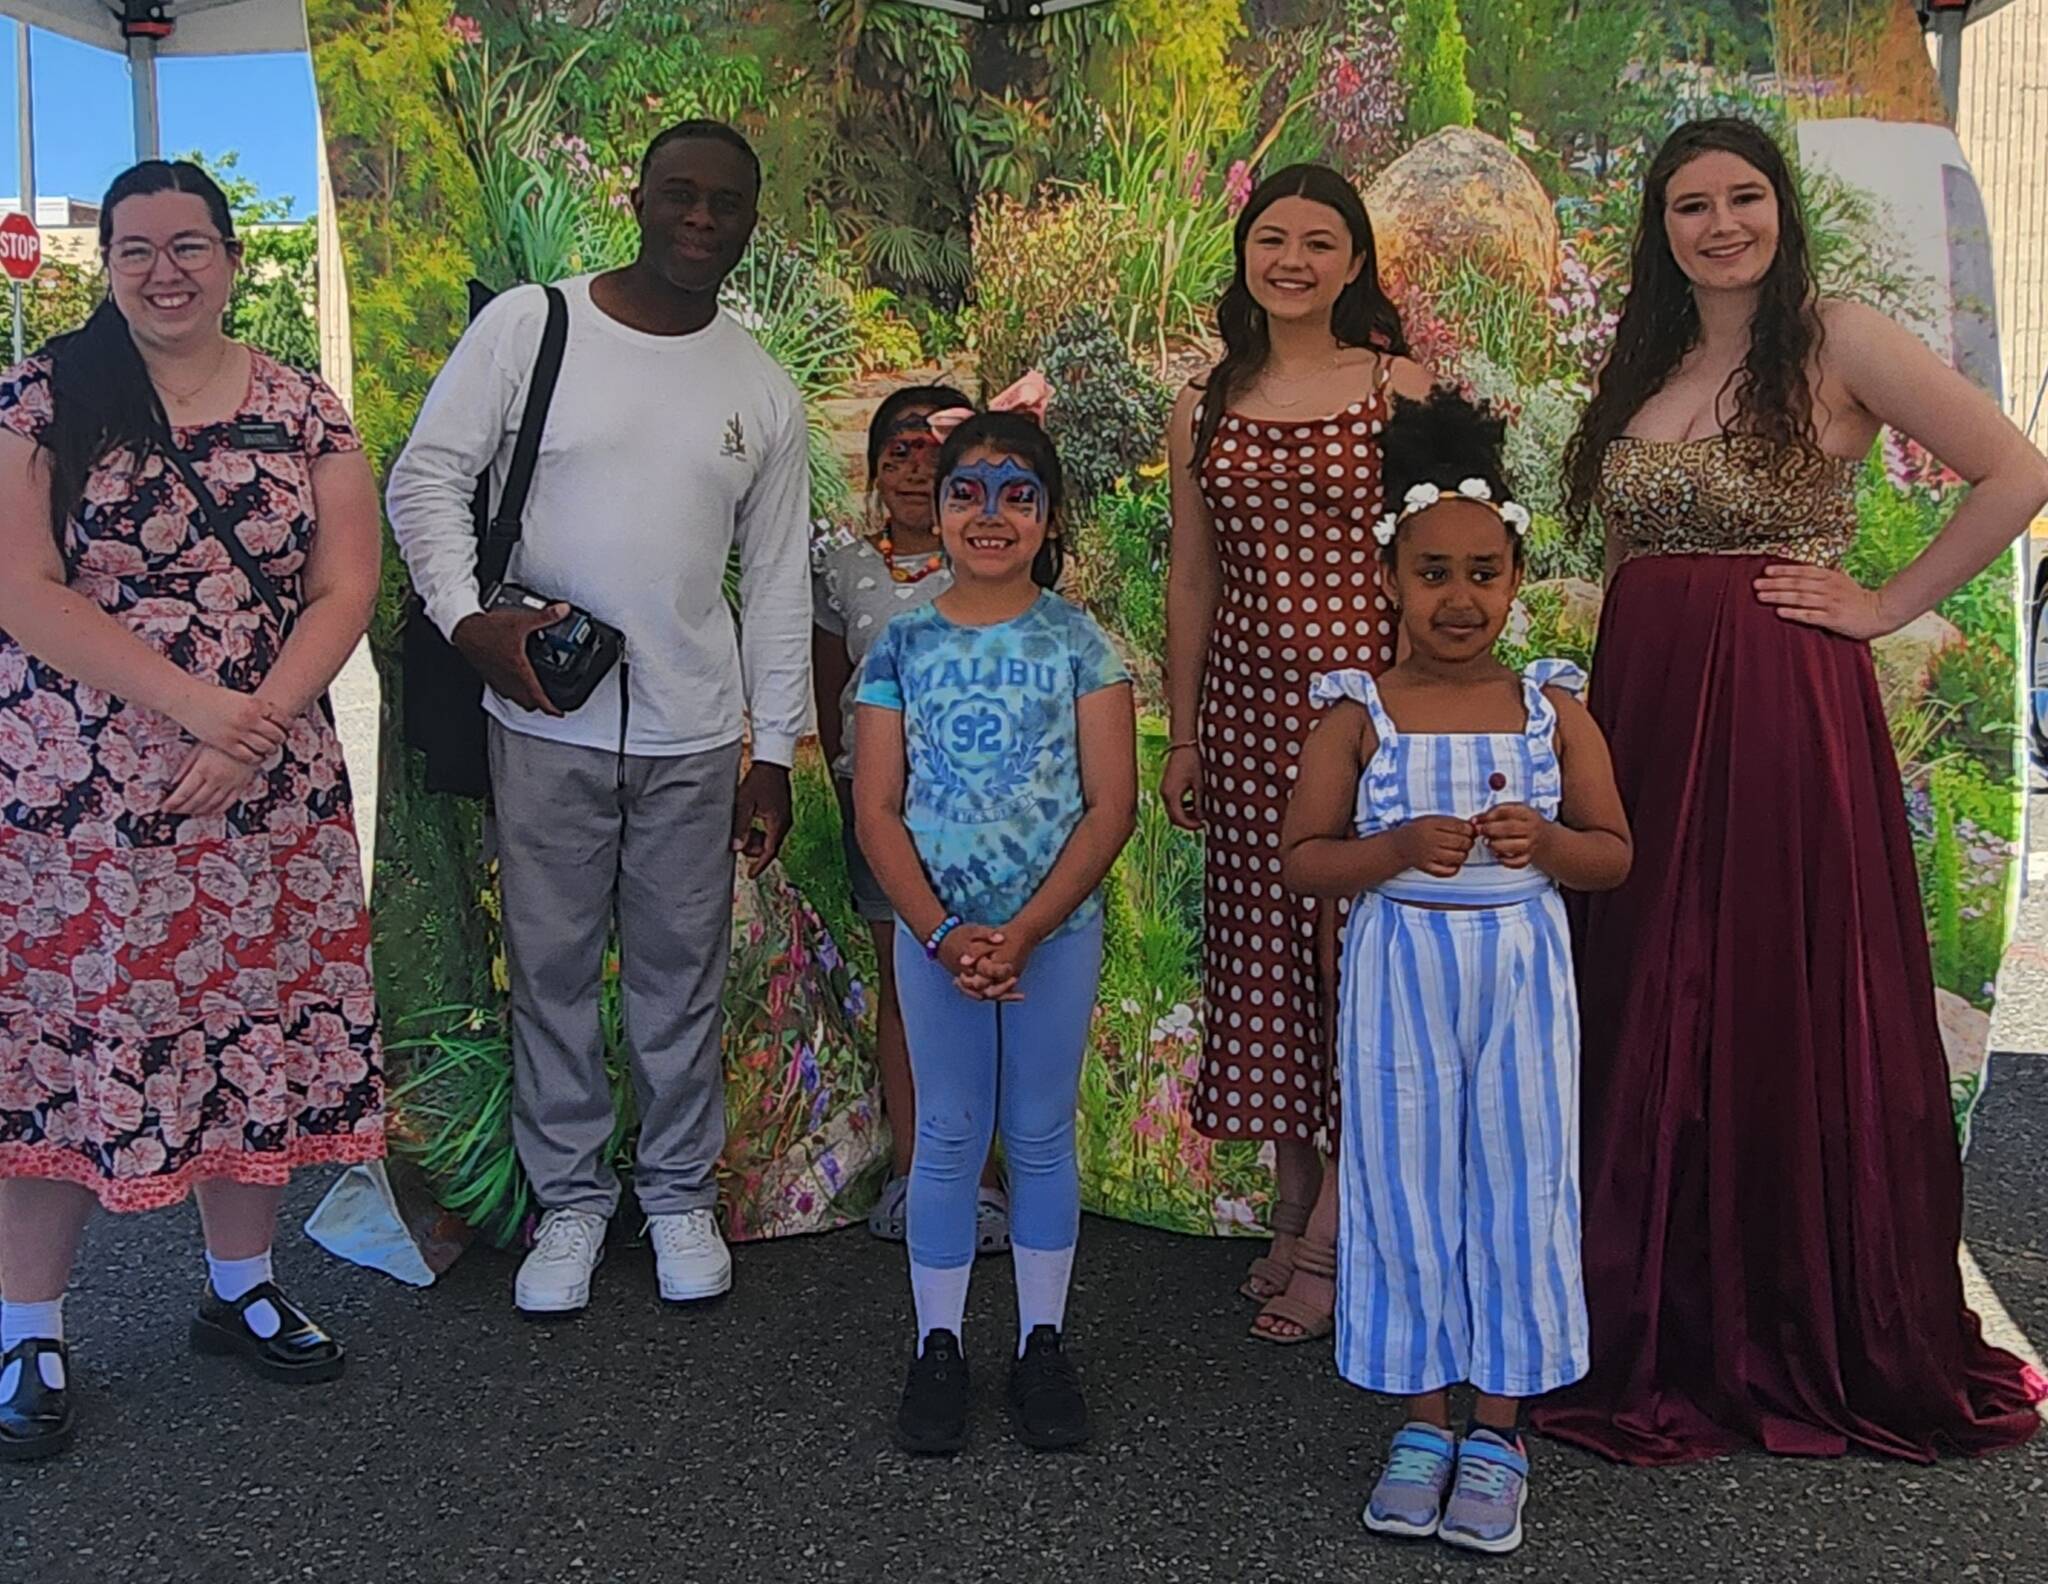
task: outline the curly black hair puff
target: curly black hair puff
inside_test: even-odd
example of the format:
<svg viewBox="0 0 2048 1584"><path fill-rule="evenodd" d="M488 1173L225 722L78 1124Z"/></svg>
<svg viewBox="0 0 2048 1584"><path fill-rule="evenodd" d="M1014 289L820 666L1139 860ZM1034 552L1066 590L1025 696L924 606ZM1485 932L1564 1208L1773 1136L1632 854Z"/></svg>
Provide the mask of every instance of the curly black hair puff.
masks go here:
<svg viewBox="0 0 2048 1584"><path fill-rule="evenodd" d="M1503 462L1507 422L1486 403L1473 401L1451 386L1438 386L1423 400L1399 398L1381 436L1383 491L1386 511L1399 512L1410 489L1419 484L1433 484L1449 495L1468 479L1478 478L1486 482L1496 504L1515 498ZM1521 566L1524 555L1522 535L1509 531L1515 564ZM1380 552L1391 562L1398 539Z"/></svg>

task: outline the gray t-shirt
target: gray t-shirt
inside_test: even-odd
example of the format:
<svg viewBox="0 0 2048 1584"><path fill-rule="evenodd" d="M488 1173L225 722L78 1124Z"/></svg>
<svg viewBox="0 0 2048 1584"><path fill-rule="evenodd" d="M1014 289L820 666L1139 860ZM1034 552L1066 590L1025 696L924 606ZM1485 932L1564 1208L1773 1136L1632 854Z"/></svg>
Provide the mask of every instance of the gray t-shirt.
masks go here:
<svg viewBox="0 0 2048 1584"><path fill-rule="evenodd" d="M831 768L836 776L850 779L854 770L855 699L866 655L889 621L898 613L925 605L951 586L951 572L943 567L913 582L897 582L890 576L890 565L868 539L852 537L821 543L813 557L813 618L819 628L843 638L852 664L849 680L841 695L842 752ZM894 557L895 567L911 573L927 565L929 553Z"/></svg>

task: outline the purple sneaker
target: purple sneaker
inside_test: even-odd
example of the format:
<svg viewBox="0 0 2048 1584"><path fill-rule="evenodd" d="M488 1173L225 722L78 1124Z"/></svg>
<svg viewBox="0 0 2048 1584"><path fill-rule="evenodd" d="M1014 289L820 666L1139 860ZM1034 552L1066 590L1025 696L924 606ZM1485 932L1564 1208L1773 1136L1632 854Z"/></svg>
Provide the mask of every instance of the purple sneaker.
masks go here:
<svg viewBox="0 0 2048 1584"><path fill-rule="evenodd" d="M1491 1554L1505 1554L1516 1550L1522 1541L1521 1514L1526 1501L1529 1463L1518 1441L1513 1443L1483 1428L1468 1436L1458 1449L1456 1480L1444 1510L1437 1536L1450 1545Z"/></svg>
<svg viewBox="0 0 2048 1584"><path fill-rule="evenodd" d="M1457 1449L1455 1441L1445 1430L1420 1422L1410 1422L1392 1438L1387 1464L1372 1492L1363 1514L1364 1527L1377 1534L1424 1539L1438 1532L1445 1491L1451 1482Z"/></svg>

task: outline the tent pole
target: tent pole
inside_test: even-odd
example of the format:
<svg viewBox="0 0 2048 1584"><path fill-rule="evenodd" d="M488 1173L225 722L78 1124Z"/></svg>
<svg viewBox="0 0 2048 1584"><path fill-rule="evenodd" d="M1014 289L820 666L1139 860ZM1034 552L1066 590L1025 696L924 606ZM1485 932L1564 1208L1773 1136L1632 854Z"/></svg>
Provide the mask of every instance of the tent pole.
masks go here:
<svg viewBox="0 0 2048 1584"><path fill-rule="evenodd" d="M19 190L22 212L34 222L37 208L34 164L31 32L29 23L17 20L16 61L18 112ZM13 357L16 364L23 360L25 339L25 306L23 286L17 281L13 286Z"/></svg>
<svg viewBox="0 0 2048 1584"><path fill-rule="evenodd" d="M157 52L155 39L132 37L127 42L127 51L131 69L134 119L134 151L136 161L160 158L161 147L156 68Z"/></svg>
<svg viewBox="0 0 2048 1584"><path fill-rule="evenodd" d="M1969 16L1961 7L1934 11L1930 21L1936 44L1936 67L1939 86L1951 124L1955 126L1959 117L1964 29Z"/></svg>

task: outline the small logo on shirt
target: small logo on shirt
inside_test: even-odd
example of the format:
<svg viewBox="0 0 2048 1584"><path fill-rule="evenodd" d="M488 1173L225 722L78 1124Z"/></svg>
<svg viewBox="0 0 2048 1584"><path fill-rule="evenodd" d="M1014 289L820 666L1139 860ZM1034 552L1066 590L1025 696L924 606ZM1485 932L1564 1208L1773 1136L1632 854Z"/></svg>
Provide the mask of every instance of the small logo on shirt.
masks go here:
<svg viewBox="0 0 2048 1584"><path fill-rule="evenodd" d="M729 458L746 459L748 454L741 415L736 413L729 420L725 430L721 455Z"/></svg>

